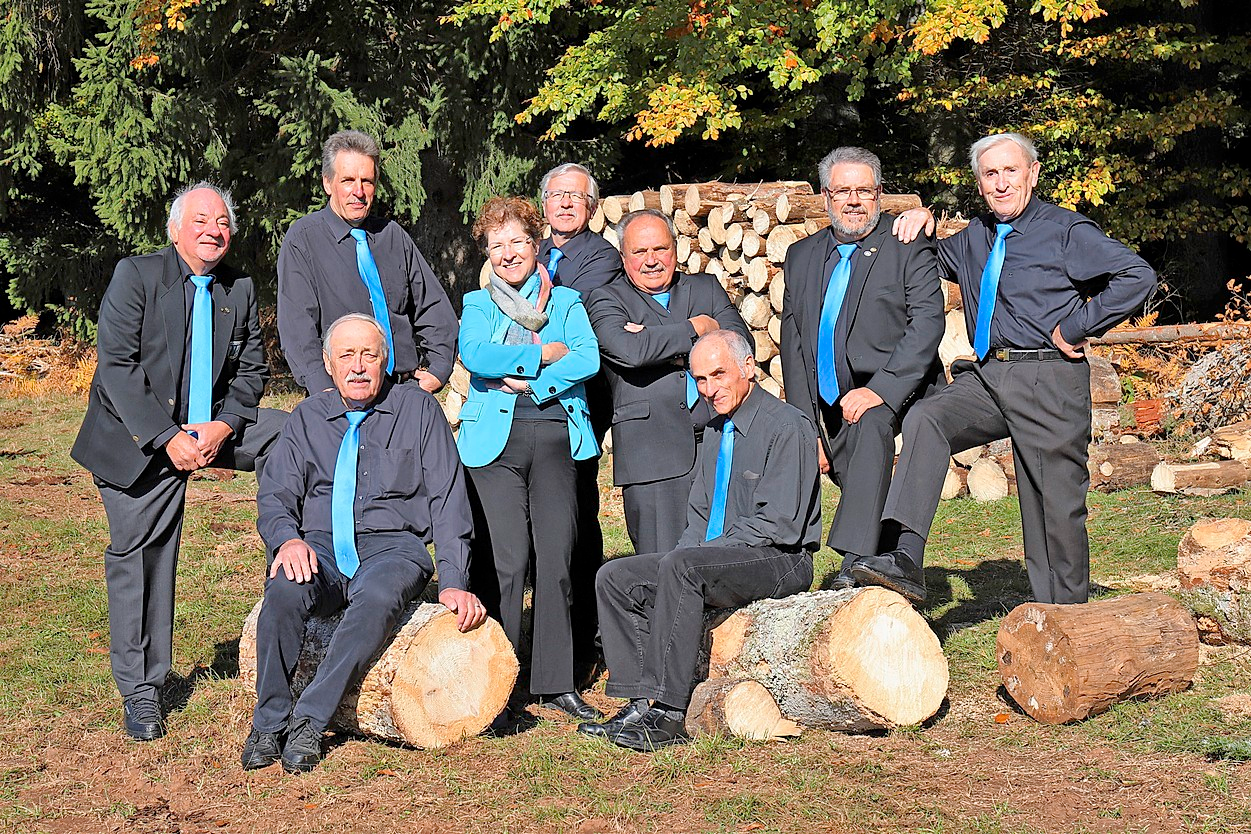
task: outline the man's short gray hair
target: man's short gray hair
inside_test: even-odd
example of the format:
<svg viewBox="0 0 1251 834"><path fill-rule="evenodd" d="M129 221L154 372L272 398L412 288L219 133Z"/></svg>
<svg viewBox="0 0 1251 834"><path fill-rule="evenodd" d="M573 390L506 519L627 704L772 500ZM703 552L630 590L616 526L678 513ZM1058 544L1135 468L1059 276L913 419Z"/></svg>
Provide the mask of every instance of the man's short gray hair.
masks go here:
<svg viewBox="0 0 1251 834"><path fill-rule="evenodd" d="M1007 142L1013 142L1021 149L1030 165L1038 161L1038 155L1034 143L1027 137L1022 134L1013 132L988 135L978 140L970 148L970 165L975 177L980 177L980 156L992 148Z"/></svg>
<svg viewBox="0 0 1251 834"><path fill-rule="evenodd" d="M623 245L628 227L634 222L644 217L653 217L663 221L675 243L677 234L673 219L656 209L646 208L629 212L622 217L616 225L616 229L619 241Z"/></svg>
<svg viewBox="0 0 1251 834"><path fill-rule="evenodd" d="M352 321L364 322L373 326L379 333L381 344L380 356L383 365L386 366L389 356L389 348L385 331L378 321L372 316L365 314L352 312L344 315L334 321L325 331L322 342L323 352L326 356L330 357L330 345L333 334L339 326Z"/></svg>
<svg viewBox="0 0 1251 834"><path fill-rule="evenodd" d="M184 213L186 199L189 194L197 190L206 189L215 193L224 203L228 217L231 234L237 232L236 211L230 192L208 181L200 181L193 184L184 186L177 191L171 203L167 221L167 233L169 228L181 225Z"/></svg>
<svg viewBox="0 0 1251 834"><path fill-rule="evenodd" d="M540 196L542 200L551 179L569 173L578 173L584 175L588 182L588 211L594 212L598 204L600 195L597 181L587 168L577 163L567 162L556 166L547 172L543 177L540 184Z"/></svg>
<svg viewBox="0 0 1251 834"><path fill-rule="evenodd" d="M358 130L344 130L335 133L325 141L322 151L322 174L324 179L334 179L336 172L335 167L338 154L345 151L364 155L373 160L375 168L375 176L380 175L380 149L376 140L370 135Z"/></svg>
<svg viewBox="0 0 1251 834"><path fill-rule="evenodd" d="M748 357L753 356L754 352L752 347L744 337L736 331L725 329L718 329L709 332L700 337L691 348L692 352L702 344L709 341L717 341L724 345L730 352L736 365L744 376L747 376L748 371L746 366Z"/></svg>
<svg viewBox="0 0 1251 834"><path fill-rule="evenodd" d="M844 146L835 149L825 156L820 162L818 166L819 179L821 188L825 189L829 187L831 169L838 164L852 164L868 166L872 170L875 187L881 187L882 181L882 171L880 159L877 155L865 149L853 146Z"/></svg>

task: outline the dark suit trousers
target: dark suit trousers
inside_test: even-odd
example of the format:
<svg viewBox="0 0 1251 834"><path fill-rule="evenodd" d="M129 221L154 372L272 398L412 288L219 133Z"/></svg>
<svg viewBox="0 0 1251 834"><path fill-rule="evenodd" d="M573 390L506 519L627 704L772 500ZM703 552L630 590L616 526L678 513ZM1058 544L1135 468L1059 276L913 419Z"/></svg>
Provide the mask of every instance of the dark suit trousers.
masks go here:
<svg viewBox="0 0 1251 834"><path fill-rule="evenodd" d="M365 675L370 662L392 636L405 607L421 593L435 571L424 542L409 532L363 534L356 537L360 565L353 578L344 578L334 562L332 536L326 533L309 533L304 540L318 554L318 572L309 583L289 581L281 570L275 578L267 578L263 604L257 623L257 701L252 726L262 732L276 732L286 728L288 717L307 718L314 727L325 728L347 692ZM305 624L311 616L327 616L342 610L343 614L320 663L293 708L291 683L304 641Z"/></svg>
<svg viewBox="0 0 1251 834"><path fill-rule="evenodd" d="M601 457L574 462L577 475L577 539L570 566L571 598L571 620L574 625L573 634L575 661L579 669L593 665L597 659L596 637L598 630L595 579L604 557L603 535L599 519L600 504L599 475ZM612 402L606 378L602 372L585 383L590 419L597 443L602 448L604 438L611 424Z"/></svg>
<svg viewBox="0 0 1251 834"><path fill-rule="evenodd" d="M898 428L898 420L893 410L884 404L870 409L855 423L846 423L842 417L841 407L821 405L821 415L830 443L828 449L831 479L842 490L826 544L841 553L861 556L877 554L881 528L880 521L890 485L894 454L894 438Z"/></svg>
<svg viewBox="0 0 1251 834"><path fill-rule="evenodd" d="M138 482L125 490L96 479L109 523L110 542L104 554L110 628L110 657L114 680L123 699L135 696L156 697L171 669L175 582L184 507L187 475L154 461ZM257 422L224 444L213 467L250 471L264 466L264 456L279 434L288 413L272 409L259 409Z"/></svg>
<svg viewBox="0 0 1251 834"><path fill-rule="evenodd" d="M1089 598L1089 548L1086 526L1089 474L1086 466L1090 436L1089 366L1085 363L1060 360L1000 362L992 360L958 371L951 384L914 405L903 424L903 448L883 515L922 535L928 535L951 454L1004 437L1012 438L1027 570L1035 599L1045 603L1083 603Z"/></svg>
<svg viewBox="0 0 1251 834"><path fill-rule="evenodd" d="M572 637L570 614L570 565L576 536L577 500L575 464L570 455L568 427L564 422L513 420L507 444L499 457L485 466L467 468L471 503L474 509L473 588L493 616L499 619L518 654L523 655L522 619L526 581L533 547L534 563L533 625L530 658L530 691L537 695L565 693L574 690Z"/></svg>
<svg viewBox="0 0 1251 834"><path fill-rule="evenodd" d="M704 633L704 609L741 606L762 598L780 598L808 590L813 576L812 556L807 551L791 552L768 546L682 548L666 553L645 554L611 560L601 569L597 585L604 650L610 673L605 692L612 697L649 698L677 708L686 708L694 685L698 656Z"/></svg>
<svg viewBox="0 0 1251 834"><path fill-rule="evenodd" d="M674 549L686 527L688 506L694 471L693 466L691 471L684 475L652 482L623 485L622 490L623 506L627 530L636 554L663 553Z"/></svg>

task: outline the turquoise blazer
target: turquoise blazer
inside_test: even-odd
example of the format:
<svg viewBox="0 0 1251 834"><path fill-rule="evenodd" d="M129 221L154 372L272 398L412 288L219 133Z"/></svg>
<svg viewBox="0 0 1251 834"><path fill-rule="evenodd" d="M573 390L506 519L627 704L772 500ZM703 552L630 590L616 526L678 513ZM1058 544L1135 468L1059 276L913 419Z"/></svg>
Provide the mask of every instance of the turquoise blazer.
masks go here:
<svg viewBox="0 0 1251 834"><path fill-rule="evenodd" d="M500 344L510 322L484 289L465 294L458 342L461 361L470 374L470 391L460 414L457 448L466 467L481 467L494 461L502 452L509 437L517 395L487 388L485 382L509 376L530 381L533 401L541 405L556 398L567 413L571 455L574 460L590 459L600 453L590 424L583 382L598 373L600 358L598 346L579 292L565 287L553 287L546 311L550 319L539 334L542 343L561 342L569 348L569 353L554 363L541 367L541 344L509 345Z"/></svg>

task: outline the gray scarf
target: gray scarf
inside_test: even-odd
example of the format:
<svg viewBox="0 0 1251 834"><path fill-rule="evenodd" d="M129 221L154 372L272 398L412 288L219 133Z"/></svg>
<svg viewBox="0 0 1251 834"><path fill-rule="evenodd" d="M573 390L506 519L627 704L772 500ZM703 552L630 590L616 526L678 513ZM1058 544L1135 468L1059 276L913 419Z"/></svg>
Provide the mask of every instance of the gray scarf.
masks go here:
<svg viewBox="0 0 1251 834"><path fill-rule="evenodd" d="M509 329L505 336L505 344L526 344L532 341L522 330L537 333L548 323L548 316L501 278L492 272L488 289L490 297L503 313L515 323Z"/></svg>

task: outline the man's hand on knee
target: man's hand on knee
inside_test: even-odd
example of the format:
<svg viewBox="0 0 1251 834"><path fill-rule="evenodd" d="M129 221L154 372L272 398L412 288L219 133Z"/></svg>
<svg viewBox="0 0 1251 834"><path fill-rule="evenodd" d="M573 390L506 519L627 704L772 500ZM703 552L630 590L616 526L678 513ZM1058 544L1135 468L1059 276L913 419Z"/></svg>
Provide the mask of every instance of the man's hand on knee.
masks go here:
<svg viewBox="0 0 1251 834"><path fill-rule="evenodd" d="M466 591L450 588L439 591L439 600L447 609L457 615L457 626L460 632L466 632L482 624L487 619L486 609L475 595Z"/></svg>
<svg viewBox="0 0 1251 834"><path fill-rule="evenodd" d="M318 571L318 559L315 551L299 538L293 538L282 544L276 553L269 575L271 579L276 578L280 570L284 572L287 579L299 583L309 582Z"/></svg>
<svg viewBox="0 0 1251 834"><path fill-rule="evenodd" d="M847 392L842 398L841 403L844 419L849 423L856 423L870 409L881 405L885 402L876 392L867 387L860 387Z"/></svg>

